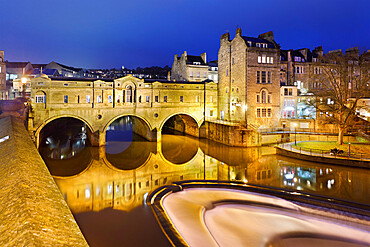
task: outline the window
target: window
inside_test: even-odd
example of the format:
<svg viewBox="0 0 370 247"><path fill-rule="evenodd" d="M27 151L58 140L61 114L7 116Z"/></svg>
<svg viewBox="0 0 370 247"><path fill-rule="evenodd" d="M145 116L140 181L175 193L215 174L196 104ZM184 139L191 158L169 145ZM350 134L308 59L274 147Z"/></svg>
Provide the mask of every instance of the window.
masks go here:
<svg viewBox="0 0 370 247"><path fill-rule="evenodd" d="M35 98L36 103L45 103L45 96L43 95L36 95Z"/></svg>
<svg viewBox="0 0 370 247"><path fill-rule="evenodd" d="M97 103L101 103L102 101L102 97L103 96L99 95L97 97Z"/></svg>
<svg viewBox="0 0 370 247"><path fill-rule="evenodd" d="M142 100L141 99L141 94L138 99L138 100L140 104Z"/></svg>
<svg viewBox="0 0 370 247"><path fill-rule="evenodd" d="M226 75L227 76L229 76L229 68L227 66Z"/></svg>
<svg viewBox="0 0 370 247"><path fill-rule="evenodd" d="M260 78L260 71L257 71L257 83L261 83Z"/></svg>
<svg viewBox="0 0 370 247"><path fill-rule="evenodd" d="M212 118L213 114L213 110L210 110L210 115Z"/></svg>
<svg viewBox="0 0 370 247"><path fill-rule="evenodd" d="M155 102L159 102L159 96L155 96Z"/></svg>
<svg viewBox="0 0 370 247"><path fill-rule="evenodd" d="M205 71L203 77L206 78L207 77L207 73Z"/></svg>
<svg viewBox="0 0 370 247"><path fill-rule="evenodd" d="M213 96L210 96L210 102L213 103Z"/></svg>
<svg viewBox="0 0 370 247"><path fill-rule="evenodd" d="M232 63L234 66L235 62L234 58L232 58L232 59Z"/></svg>
<svg viewBox="0 0 370 247"><path fill-rule="evenodd" d="M262 59L261 56L258 56L258 63L262 63Z"/></svg>
<svg viewBox="0 0 370 247"><path fill-rule="evenodd" d="M133 98L132 96L133 92L132 87L129 85L127 86L125 92L126 90L126 102L127 102L131 103Z"/></svg>
<svg viewBox="0 0 370 247"><path fill-rule="evenodd" d="M284 95L288 95L288 88L284 88Z"/></svg>
<svg viewBox="0 0 370 247"><path fill-rule="evenodd" d="M269 70L268 75L268 83L271 83L271 72Z"/></svg>
<svg viewBox="0 0 370 247"><path fill-rule="evenodd" d="M262 63L266 63L266 56L262 56Z"/></svg>
<svg viewBox="0 0 370 247"><path fill-rule="evenodd" d="M267 95L266 97L266 91L264 90L263 89L261 93L262 103L266 103L266 99Z"/></svg>
<svg viewBox="0 0 370 247"><path fill-rule="evenodd" d="M262 83L266 83L266 71L262 71Z"/></svg>
<svg viewBox="0 0 370 247"><path fill-rule="evenodd" d="M271 103L271 95L268 95L268 98L267 103Z"/></svg>
<svg viewBox="0 0 370 247"><path fill-rule="evenodd" d="M261 44L260 43L256 43L256 47L260 47Z"/></svg>
<svg viewBox="0 0 370 247"><path fill-rule="evenodd" d="M263 108L262 111L262 115L260 116L265 117L266 117L266 108Z"/></svg>
<svg viewBox="0 0 370 247"><path fill-rule="evenodd" d="M197 72L197 78L200 78L200 72Z"/></svg>
<svg viewBox="0 0 370 247"><path fill-rule="evenodd" d="M68 103L68 95L64 95L64 103Z"/></svg>
<svg viewBox="0 0 370 247"><path fill-rule="evenodd" d="M273 64L273 57L270 57L270 64Z"/></svg>
<svg viewBox="0 0 370 247"><path fill-rule="evenodd" d="M149 103L150 97L151 96L146 96L146 102Z"/></svg>
<svg viewBox="0 0 370 247"><path fill-rule="evenodd" d="M257 108L257 118L260 118L261 116L261 109L259 108Z"/></svg>
<svg viewBox="0 0 370 247"><path fill-rule="evenodd" d="M289 96L292 96L292 90L293 89L289 88Z"/></svg>
<svg viewBox="0 0 370 247"><path fill-rule="evenodd" d="M190 72L190 77L193 77L193 71Z"/></svg>
<svg viewBox="0 0 370 247"><path fill-rule="evenodd" d="M257 94L257 103L260 103L260 96L261 95Z"/></svg>
<svg viewBox="0 0 370 247"><path fill-rule="evenodd" d="M268 108L268 117L270 118L272 114L271 108Z"/></svg>
<svg viewBox="0 0 370 247"><path fill-rule="evenodd" d="M167 96L164 96L164 102L167 102Z"/></svg>
<svg viewBox="0 0 370 247"><path fill-rule="evenodd" d="M112 103L113 100L112 95L108 95L108 103Z"/></svg>
<svg viewBox="0 0 370 247"><path fill-rule="evenodd" d="M228 88L226 88L226 93L228 93Z"/></svg>
<svg viewBox="0 0 370 247"><path fill-rule="evenodd" d="M183 96L180 96L180 102L183 102Z"/></svg>
<svg viewBox="0 0 370 247"><path fill-rule="evenodd" d="M199 96L196 96L196 101L198 104L199 100Z"/></svg>
<svg viewBox="0 0 370 247"><path fill-rule="evenodd" d="M268 60L265 62L270 63L270 57L265 58Z"/></svg>

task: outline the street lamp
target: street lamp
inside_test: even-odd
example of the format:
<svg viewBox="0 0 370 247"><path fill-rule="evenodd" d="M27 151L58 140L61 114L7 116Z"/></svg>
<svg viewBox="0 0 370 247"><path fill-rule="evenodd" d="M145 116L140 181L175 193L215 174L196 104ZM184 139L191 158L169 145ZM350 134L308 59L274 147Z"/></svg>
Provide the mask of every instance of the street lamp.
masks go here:
<svg viewBox="0 0 370 247"><path fill-rule="evenodd" d="M350 156L351 148L350 150L351 146L351 143L349 143L349 158Z"/></svg>

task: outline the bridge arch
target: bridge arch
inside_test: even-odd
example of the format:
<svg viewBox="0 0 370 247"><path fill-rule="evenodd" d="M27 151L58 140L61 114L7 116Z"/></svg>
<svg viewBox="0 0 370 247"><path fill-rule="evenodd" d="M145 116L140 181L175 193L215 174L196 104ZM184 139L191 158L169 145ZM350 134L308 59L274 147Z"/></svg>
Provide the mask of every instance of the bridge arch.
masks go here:
<svg viewBox="0 0 370 247"><path fill-rule="evenodd" d="M168 121L174 121L174 122L171 127L172 128L176 131L182 132L182 133L190 135L197 137L199 137L199 129L202 123L202 120L197 120L197 118L191 114L183 112L177 112L179 113L172 114L165 118L160 125L159 131L162 131L164 127ZM182 119L183 124L181 124L178 120Z"/></svg>
<svg viewBox="0 0 370 247"><path fill-rule="evenodd" d="M133 132L137 134L145 139L149 141L152 141L156 139L156 133L153 133L153 131L152 126L148 120L141 116L134 114L122 114L114 117L110 120L106 124L103 129L103 132L105 135L110 125L115 121L121 118L126 117L131 117L131 119L130 119L133 123Z"/></svg>
<svg viewBox="0 0 370 247"><path fill-rule="evenodd" d="M43 128L48 124L55 120L62 118L73 118L81 121L86 124L87 128L87 129L90 133L87 134L90 135L95 132L91 124L85 119L79 116L70 114L60 114L62 115L57 115L49 118L41 123L36 129L34 134L36 142L37 148L39 148L40 142L40 134Z"/></svg>

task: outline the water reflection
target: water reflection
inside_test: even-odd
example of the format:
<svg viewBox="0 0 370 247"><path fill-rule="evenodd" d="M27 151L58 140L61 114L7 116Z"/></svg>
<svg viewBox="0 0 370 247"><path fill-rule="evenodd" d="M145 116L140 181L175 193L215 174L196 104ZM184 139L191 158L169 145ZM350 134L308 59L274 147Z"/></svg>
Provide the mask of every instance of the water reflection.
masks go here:
<svg viewBox="0 0 370 247"><path fill-rule="evenodd" d="M204 142L184 136L180 137L188 144L182 146L182 152L185 156L190 154L181 166L176 163L171 163L168 155L163 154L172 152L173 145L177 145L179 141L178 136L169 135L164 137L161 144L140 141L131 143L130 147L120 154L107 154L103 148L92 148L94 155L90 155L91 159L91 164L87 170L77 176L55 179L67 202L73 212L99 211L106 208L112 208L120 210L129 211L141 205L146 194L152 190L162 185L169 184L175 181L194 179L210 179L240 181L244 181L249 183L307 191L333 197L365 203L369 203L369 170L332 166L295 160L271 154L271 149L255 148L236 149L209 142ZM194 147L198 147L196 152L194 155ZM50 168L50 161L46 161ZM71 167L64 166L65 170ZM150 147L155 144L157 148ZM231 151L235 149L236 155ZM239 164L236 159L240 159Z"/></svg>

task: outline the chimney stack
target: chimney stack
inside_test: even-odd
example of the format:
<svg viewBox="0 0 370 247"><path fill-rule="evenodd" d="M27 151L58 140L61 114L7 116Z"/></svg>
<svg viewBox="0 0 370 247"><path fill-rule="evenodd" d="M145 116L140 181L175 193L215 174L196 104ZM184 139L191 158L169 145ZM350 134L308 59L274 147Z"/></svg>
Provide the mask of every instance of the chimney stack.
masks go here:
<svg viewBox="0 0 370 247"><path fill-rule="evenodd" d="M206 53L202 53L201 56L201 57L206 65L207 61Z"/></svg>

